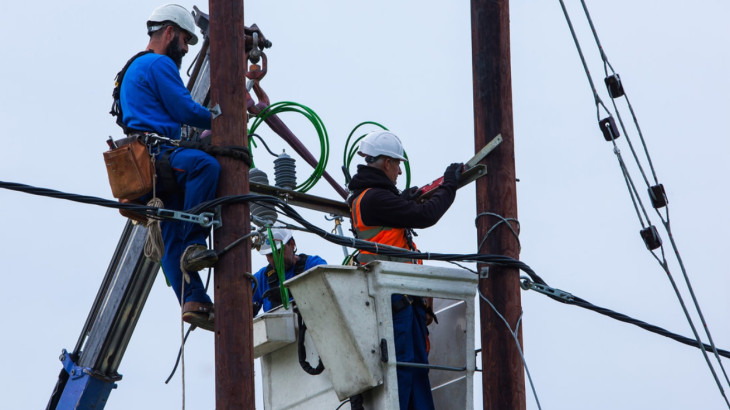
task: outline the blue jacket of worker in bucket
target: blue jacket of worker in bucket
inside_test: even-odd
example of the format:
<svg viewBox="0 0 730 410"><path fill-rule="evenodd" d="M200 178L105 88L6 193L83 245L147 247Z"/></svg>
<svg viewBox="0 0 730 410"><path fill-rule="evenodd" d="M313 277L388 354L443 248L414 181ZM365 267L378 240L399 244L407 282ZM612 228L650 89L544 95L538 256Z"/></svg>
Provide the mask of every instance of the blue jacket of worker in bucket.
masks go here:
<svg viewBox="0 0 730 410"><path fill-rule="evenodd" d="M270 290L269 277L266 273L276 274L271 265L267 265L259 270L254 274L256 281L253 297L253 311L254 317L260 310L262 306L265 313L277 306L273 306L271 301L268 296L264 299L264 294ZM303 267L302 272L312 268L319 265L325 265L327 262L319 256L313 255L308 255ZM290 279L301 272L295 272L298 264L295 264L285 271L285 280ZM297 257L301 258L305 255L300 253ZM278 290L273 290L273 292L278 292Z"/></svg>

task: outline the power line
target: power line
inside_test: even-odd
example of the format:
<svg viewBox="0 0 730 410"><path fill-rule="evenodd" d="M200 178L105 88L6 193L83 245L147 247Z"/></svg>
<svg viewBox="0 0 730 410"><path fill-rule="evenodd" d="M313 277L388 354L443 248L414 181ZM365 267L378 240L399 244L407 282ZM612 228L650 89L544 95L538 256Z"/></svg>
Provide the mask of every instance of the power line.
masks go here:
<svg viewBox="0 0 730 410"><path fill-rule="evenodd" d="M647 247L667 275L695 337L696 346L700 348L707 364L729 409L730 403L706 350L713 352L728 385L730 381L723 365L688 276L687 272L673 237L669 220L669 207L663 185L659 184L644 137L633 109L620 78L611 65L599 38L594 24L584 0L580 1L604 66L605 82L614 110L634 158L635 163L646 185L653 206L667 233L696 310L710 342L710 346L705 347L697 330L669 268L660 236L652 224L615 140L621 135L616 129L611 112L606 108L597 92L572 23L563 0L559 1L590 85L597 111L602 107L607 111L609 116L601 121L599 114L599 124L606 140L611 142L632 201L642 227L641 234ZM628 132L615 101L620 97L624 97L642 144L646 158L654 180L654 185L651 185L632 143ZM665 209L666 219L660 211L661 207ZM658 248L661 253L661 259L655 252Z"/></svg>
<svg viewBox="0 0 730 410"><path fill-rule="evenodd" d="M521 261L504 255L480 254L450 254L412 251L379 244L355 238L337 235L320 228L306 220L291 206L282 200L275 197L255 194L247 194L215 198L185 212L193 214L207 211L226 204L245 202L254 202L267 205L300 224L303 230L314 234L332 243L383 255L414 259L436 260L450 262L472 262L503 266L519 269L528 275L530 283L540 285L545 295L556 301L581 307L626 323L632 324L654 333L667 337L686 345L711 350L711 346L700 343L696 340L670 332L662 328L630 317L606 308L600 307L572 294L552 288L528 265ZM59 191L15 183L0 181L0 188L10 189L35 195L46 196L113 208L125 209L157 216L159 208L140 205L126 204L95 197L65 193ZM722 349L714 349L719 355L730 359L730 352Z"/></svg>

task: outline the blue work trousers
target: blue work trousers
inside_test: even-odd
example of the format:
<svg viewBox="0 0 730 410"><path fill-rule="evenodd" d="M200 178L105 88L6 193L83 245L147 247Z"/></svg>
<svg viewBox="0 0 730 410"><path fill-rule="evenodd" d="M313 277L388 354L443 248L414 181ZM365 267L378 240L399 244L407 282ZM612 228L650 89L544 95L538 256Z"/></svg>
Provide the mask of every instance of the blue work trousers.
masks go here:
<svg viewBox="0 0 730 410"><path fill-rule="evenodd" d="M393 315L394 332L396 353L396 358L398 362L428 363L428 354L426 350L426 341L428 333L426 325L426 314L424 309L419 303L408 305L403 309ZM398 388L400 410L433 410L434 406L429 378L428 369L398 366L397 370ZM392 302L394 302L403 295L392 295Z"/></svg>
<svg viewBox="0 0 730 410"><path fill-rule="evenodd" d="M204 152L196 149L178 148L170 156L170 161L179 189L172 192L167 192L160 195L164 203L165 208L176 210L187 210L202 203L215 198L220 172L220 166L216 159ZM181 298L183 276L181 268L181 257L184 251L189 245L198 244L205 245L210 228L204 227L195 223L172 220L162 220L161 225L162 236L165 248L161 263L164 273L172 287L179 303ZM190 283L185 283L183 302L211 302L198 272L188 272L190 279Z"/></svg>

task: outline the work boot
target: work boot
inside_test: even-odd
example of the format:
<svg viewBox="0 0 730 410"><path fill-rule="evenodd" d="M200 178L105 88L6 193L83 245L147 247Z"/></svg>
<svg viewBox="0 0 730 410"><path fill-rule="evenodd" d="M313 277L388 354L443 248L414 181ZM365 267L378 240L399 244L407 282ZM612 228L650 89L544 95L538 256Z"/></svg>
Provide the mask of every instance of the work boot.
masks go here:
<svg viewBox="0 0 730 410"><path fill-rule="evenodd" d="M218 260L218 255L214 250L208 249L205 245L195 244L187 247L184 252L181 258L181 268L187 272L196 272L202 269L214 266Z"/></svg>
<svg viewBox="0 0 730 410"><path fill-rule="evenodd" d="M214 331L214 307L212 303L198 302L191 301L185 303L183 307L183 313L182 317L185 322L200 328L210 331Z"/></svg>

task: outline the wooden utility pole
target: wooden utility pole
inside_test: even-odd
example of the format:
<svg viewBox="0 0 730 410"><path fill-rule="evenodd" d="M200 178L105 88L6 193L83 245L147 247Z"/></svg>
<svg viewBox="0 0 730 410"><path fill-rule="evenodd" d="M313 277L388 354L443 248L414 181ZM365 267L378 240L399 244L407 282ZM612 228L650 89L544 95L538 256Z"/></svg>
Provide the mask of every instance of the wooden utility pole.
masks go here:
<svg viewBox="0 0 730 410"><path fill-rule="evenodd" d="M479 149L500 132L504 140L485 160L488 172L486 177L477 180L476 192L478 239L479 244L491 227L498 223L500 219L484 213L492 213L507 218L517 218L511 82L509 14L509 0L471 0L475 137L475 150ZM518 348L512 335L505 324L488 304L480 298L481 340L482 350L483 408L493 410L526 409L524 370ZM479 287L480 291L506 319L513 330L522 311L518 269L489 266L488 277L480 276ZM502 225L492 232L479 252L519 258L519 242L507 225ZM517 336L522 345L521 327ZM479 265L480 273L485 269L486 265Z"/></svg>
<svg viewBox="0 0 730 410"><path fill-rule="evenodd" d="M251 271L250 242L245 241L221 257L215 269L215 352L216 410L241 409L254 409L255 403L252 334L252 321L251 284L244 274ZM212 121L214 144L221 146L230 145L247 146L245 77L247 61L245 53L244 22L244 0L210 0L210 28L211 106L219 104L222 114ZM222 226L215 231L215 249L221 249L250 231L250 217L248 204L224 205L222 211ZM241 161L225 157L218 157L222 168L217 196L239 195L249 193L248 166Z"/></svg>

